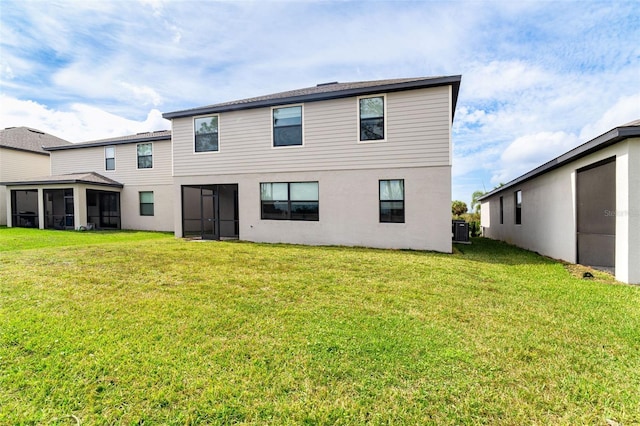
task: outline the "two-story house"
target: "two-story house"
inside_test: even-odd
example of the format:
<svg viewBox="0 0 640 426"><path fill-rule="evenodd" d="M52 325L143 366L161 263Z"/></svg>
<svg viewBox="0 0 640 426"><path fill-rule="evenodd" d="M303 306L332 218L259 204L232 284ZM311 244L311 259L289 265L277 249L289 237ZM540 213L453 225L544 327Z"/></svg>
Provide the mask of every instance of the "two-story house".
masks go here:
<svg viewBox="0 0 640 426"><path fill-rule="evenodd" d="M251 241L403 248L451 252L451 128L461 76L444 77L400 79L348 83L327 83L308 88L168 113L163 116L172 120L174 227L177 237L193 236L214 239L237 238Z"/></svg>
<svg viewBox="0 0 640 426"><path fill-rule="evenodd" d="M45 148L46 154L50 154L50 175L4 182L8 190L7 198L10 206L8 226L32 226L44 229L74 229L83 228L173 231L173 184L171 174L171 131L162 131Z"/></svg>
<svg viewBox="0 0 640 426"><path fill-rule="evenodd" d="M450 213L451 191L451 127L462 77L456 76L339 83L327 83L303 89L163 114L172 121L172 130L45 148L51 156L51 172L46 176L7 180L8 226L30 226L61 229L98 228L174 231L177 237L216 239L238 238L249 241L362 246L451 251Z"/></svg>
<svg viewBox="0 0 640 426"><path fill-rule="evenodd" d="M49 153L43 149L47 147L69 145L69 142L36 129L25 127L10 127L0 131L0 182L20 180L40 176L48 175L50 171ZM0 184L0 226L7 225L7 208L10 204L5 185ZM24 214L25 224L30 223L35 226L34 217L29 215L36 214L33 207L36 200L32 200L31 207L25 206Z"/></svg>

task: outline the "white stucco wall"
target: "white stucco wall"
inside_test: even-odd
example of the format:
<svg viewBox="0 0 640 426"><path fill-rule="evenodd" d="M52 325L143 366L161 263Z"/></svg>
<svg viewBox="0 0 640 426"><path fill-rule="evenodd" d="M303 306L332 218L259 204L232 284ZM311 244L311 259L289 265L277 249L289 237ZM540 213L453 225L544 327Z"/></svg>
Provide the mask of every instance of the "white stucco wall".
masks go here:
<svg viewBox="0 0 640 426"><path fill-rule="evenodd" d="M616 278L624 282L640 284L640 138L627 139L627 152L618 156L616 168L617 197L616 202Z"/></svg>
<svg viewBox="0 0 640 426"><path fill-rule="evenodd" d="M120 200L121 208L121 228L123 229L162 231L170 232L174 231L174 219L173 215L174 209L173 185L125 185L121 192ZM152 191L154 194L154 216L141 216L139 208L139 191ZM175 199L179 202L180 198Z"/></svg>
<svg viewBox="0 0 640 426"><path fill-rule="evenodd" d="M576 237L576 171L586 166L611 157L616 156L616 278L622 282L640 283L640 207L640 137L622 141L533 179L503 190L482 201L482 224L486 237L505 241L523 248L555 258L575 263L577 258ZM514 224L514 192L518 190L522 190L522 225ZM500 225L500 195L504 198L504 223Z"/></svg>
<svg viewBox="0 0 640 426"><path fill-rule="evenodd" d="M387 248L400 248L451 252L451 218L450 214L451 186L450 166L436 167L334 171L326 171L180 177L174 177L174 200L181 200L181 185L238 184L240 239L258 242L278 242L319 245L342 245ZM298 182L302 181L319 181L319 221L292 221L262 220L260 210L260 182ZM379 183L379 179L405 179L405 223L379 223ZM174 211L176 236L182 237L182 210L178 201Z"/></svg>

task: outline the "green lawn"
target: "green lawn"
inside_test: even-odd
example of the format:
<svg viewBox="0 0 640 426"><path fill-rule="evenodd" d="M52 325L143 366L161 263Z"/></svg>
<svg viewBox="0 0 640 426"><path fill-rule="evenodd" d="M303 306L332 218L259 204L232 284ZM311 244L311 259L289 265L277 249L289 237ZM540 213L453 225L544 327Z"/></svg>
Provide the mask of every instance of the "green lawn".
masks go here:
<svg viewBox="0 0 640 426"><path fill-rule="evenodd" d="M640 288L619 284L604 273L589 281L561 264L498 242L479 239L449 255L422 252L221 242L187 242L165 234L143 233L56 232L0 228L0 424L76 425L73 415L83 424L252 424L259 425L408 424L605 424L609 420L628 425L640 423Z"/></svg>

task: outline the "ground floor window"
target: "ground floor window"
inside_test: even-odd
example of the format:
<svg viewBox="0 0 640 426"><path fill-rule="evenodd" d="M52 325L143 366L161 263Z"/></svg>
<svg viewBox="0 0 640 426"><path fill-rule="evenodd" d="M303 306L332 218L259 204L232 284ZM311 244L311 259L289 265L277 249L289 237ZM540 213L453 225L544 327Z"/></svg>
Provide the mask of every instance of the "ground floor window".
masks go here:
<svg viewBox="0 0 640 426"><path fill-rule="evenodd" d="M45 215L45 223L44 227L48 229L74 229L75 222L74 211L74 196L73 189L68 188L66 189L47 189L43 190L44 207Z"/></svg>
<svg viewBox="0 0 640 426"><path fill-rule="evenodd" d="M11 202L12 226L14 227L39 228L38 202L38 189L30 189L28 190L11 190Z"/></svg>
<svg viewBox="0 0 640 426"><path fill-rule="evenodd" d="M139 191L139 196L140 216L154 216L154 195L153 191Z"/></svg>
<svg viewBox="0 0 640 426"><path fill-rule="evenodd" d="M380 222L391 223L405 223L404 188L404 179L397 179L395 180L379 180L379 218Z"/></svg>
<svg viewBox="0 0 640 426"><path fill-rule="evenodd" d="M120 193L116 192L94 190L86 189L87 207L87 223L101 229L120 229L121 225L120 208Z"/></svg>
<svg viewBox="0 0 640 426"><path fill-rule="evenodd" d="M522 192L523 191L519 190L514 192L514 208L515 224L522 224Z"/></svg>
<svg viewBox="0 0 640 426"><path fill-rule="evenodd" d="M319 187L318 182L294 182L292 183L261 183L261 219L286 220L319 221Z"/></svg>

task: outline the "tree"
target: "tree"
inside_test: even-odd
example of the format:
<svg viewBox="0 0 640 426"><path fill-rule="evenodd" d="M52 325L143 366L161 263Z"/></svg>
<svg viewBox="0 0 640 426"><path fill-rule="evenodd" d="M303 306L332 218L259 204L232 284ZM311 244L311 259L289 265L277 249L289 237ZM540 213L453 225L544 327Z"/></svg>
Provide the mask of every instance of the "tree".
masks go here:
<svg viewBox="0 0 640 426"><path fill-rule="evenodd" d="M452 202L452 212L453 216L459 216L467 212L467 204L462 201L456 200Z"/></svg>
<svg viewBox="0 0 640 426"><path fill-rule="evenodd" d="M486 192L479 190L477 190L473 192L472 197L472 201L471 205L472 209L475 213L480 213L481 205L479 198L481 198L485 193Z"/></svg>

